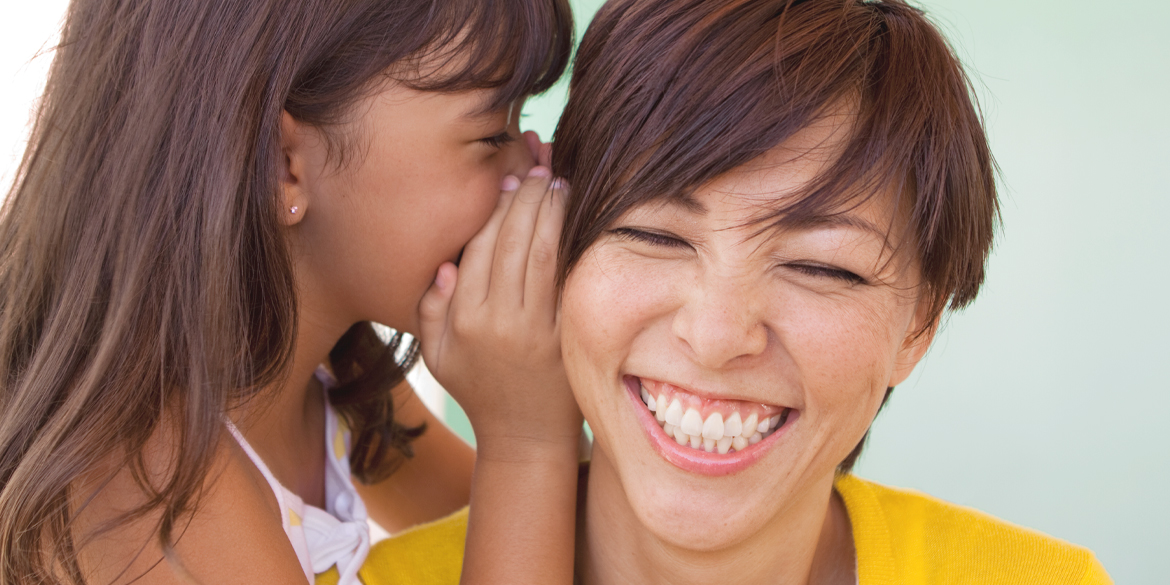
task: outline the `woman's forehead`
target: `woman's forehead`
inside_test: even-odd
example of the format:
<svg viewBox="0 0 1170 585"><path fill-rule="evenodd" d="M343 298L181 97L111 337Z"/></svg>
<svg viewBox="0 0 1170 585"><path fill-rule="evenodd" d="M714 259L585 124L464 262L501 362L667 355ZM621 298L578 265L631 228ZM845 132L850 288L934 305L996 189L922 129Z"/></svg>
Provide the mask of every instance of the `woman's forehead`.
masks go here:
<svg viewBox="0 0 1170 585"><path fill-rule="evenodd" d="M642 212L669 207L676 212L694 216L707 216L715 205L725 212L730 211L749 223L774 224L787 227L841 226L871 231L887 240L910 206L904 205L896 187L884 182L860 185L822 201L815 209L801 211L805 200L839 161L851 137L855 112L852 107L842 103L781 143L769 149L754 159L723 174L687 193L666 194L638 207Z"/></svg>
<svg viewBox="0 0 1170 585"><path fill-rule="evenodd" d="M813 119L811 123L792 134L789 138L767 150L752 160L716 178L713 183L724 186L746 196L756 195L774 198L794 193L810 185L839 161L853 134L853 121L856 116L855 109L844 104L836 105L823 115Z"/></svg>
<svg viewBox="0 0 1170 585"><path fill-rule="evenodd" d="M793 133L790 137L743 164L724 173L686 193L664 193L660 196L701 215L706 207L700 200L712 194L732 196L743 203L774 210L787 207L807 191L839 162L852 137L857 110L852 100L841 99L834 103L821 115L814 117L809 124ZM649 153L644 153L623 175L627 179L636 174L639 166L648 162ZM842 194L841 200L855 199L852 195Z"/></svg>

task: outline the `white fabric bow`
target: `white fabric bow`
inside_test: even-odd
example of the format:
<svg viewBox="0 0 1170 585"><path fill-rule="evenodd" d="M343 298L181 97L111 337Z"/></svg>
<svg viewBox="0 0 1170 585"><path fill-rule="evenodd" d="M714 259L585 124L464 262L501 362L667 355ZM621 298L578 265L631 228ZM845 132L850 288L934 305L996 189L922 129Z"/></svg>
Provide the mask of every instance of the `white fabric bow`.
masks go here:
<svg viewBox="0 0 1170 585"><path fill-rule="evenodd" d="M304 510L305 514L302 520L309 555L314 574L321 574L336 565L340 577L339 584L358 583L357 573L369 550L370 540L368 524L364 521L342 521L327 512L307 505Z"/></svg>

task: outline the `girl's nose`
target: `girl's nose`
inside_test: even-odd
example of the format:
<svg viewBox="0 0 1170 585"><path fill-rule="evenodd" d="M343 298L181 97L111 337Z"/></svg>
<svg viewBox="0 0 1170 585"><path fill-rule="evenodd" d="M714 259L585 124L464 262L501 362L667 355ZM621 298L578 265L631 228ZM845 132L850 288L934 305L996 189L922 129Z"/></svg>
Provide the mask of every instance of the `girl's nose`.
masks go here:
<svg viewBox="0 0 1170 585"><path fill-rule="evenodd" d="M701 279L686 297L686 301L677 310L672 325L672 332L689 347L693 359L706 368L717 369L732 365L735 361L762 354L769 344L769 330L765 320L766 301L753 285L739 280L712 275Z"/></svg>
<svg viewBox="0 0 1170 585"><path fill-rule="evenodd" d="M511 142L505 146L505 175L513 175L522 179L527 176L530 169L538 164L535 153L533 153L528 137L522 135L520 138Z"/></svg>

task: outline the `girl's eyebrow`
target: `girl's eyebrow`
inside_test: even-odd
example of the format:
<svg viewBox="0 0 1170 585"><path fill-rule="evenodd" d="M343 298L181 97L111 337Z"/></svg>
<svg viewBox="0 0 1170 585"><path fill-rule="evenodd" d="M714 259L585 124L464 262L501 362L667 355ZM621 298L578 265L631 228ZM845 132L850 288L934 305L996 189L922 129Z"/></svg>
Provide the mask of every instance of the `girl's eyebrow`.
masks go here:
<svg viewBox="0 0 1170 585"><path fill-rule="evenodd" d="M502 104L498 103L500 98L499 89L485 92L470 106L462 113L460 117L466 119L475 119L494 114L501 110L511 108L511 104L506 103Z"/></svg>

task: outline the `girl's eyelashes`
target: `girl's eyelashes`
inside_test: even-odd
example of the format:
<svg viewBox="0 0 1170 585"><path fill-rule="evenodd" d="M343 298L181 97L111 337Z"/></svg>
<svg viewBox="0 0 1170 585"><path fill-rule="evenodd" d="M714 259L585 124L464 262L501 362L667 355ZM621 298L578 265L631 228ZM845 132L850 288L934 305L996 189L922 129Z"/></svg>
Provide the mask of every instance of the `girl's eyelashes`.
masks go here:
<svg viewBox="0 0 1170 585"><path fill-rule="evenodd" d="M840 280L852 284L866 284L866 280L858 275L849 271L837 268L816 264L792 263L785 266L807 275L817 277L825 277Z"/></svg>
<svg viewBox="0 0 1170 585"><path fill-rule="evenodd" d="M648 244L654 246L676 248L689 247L689 244L677 238L657 233L631 228L623 228L609 230L612 234L626 240Z"/></svg>
<svg viewBox="0 0 1170 585"><path fill-rule="evenodd" d="M479 139L480 142L494 149L499 149L517 140L517 137L511 135L509 131L504 131L497 134Z"/></svg>

